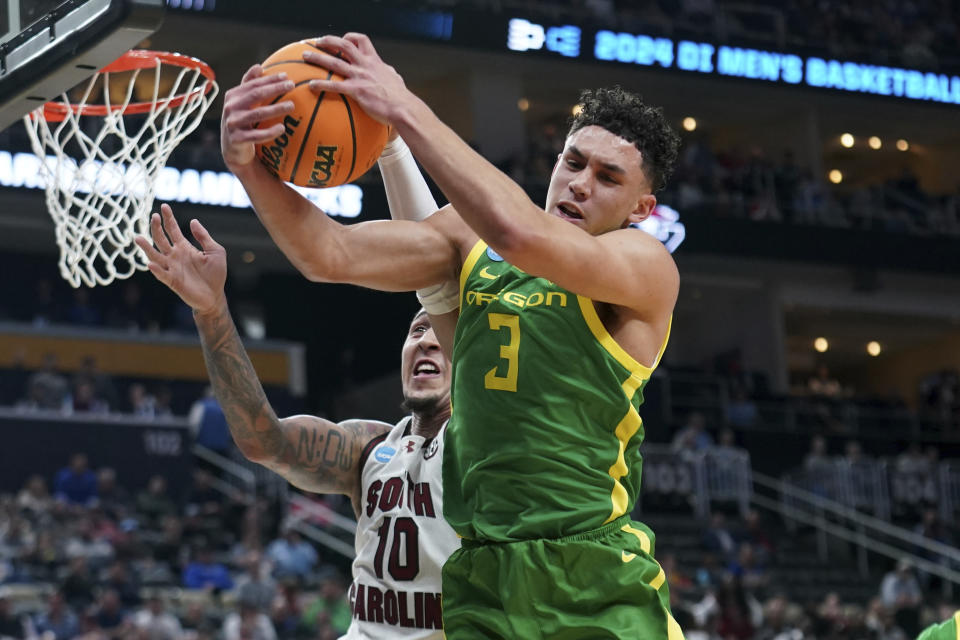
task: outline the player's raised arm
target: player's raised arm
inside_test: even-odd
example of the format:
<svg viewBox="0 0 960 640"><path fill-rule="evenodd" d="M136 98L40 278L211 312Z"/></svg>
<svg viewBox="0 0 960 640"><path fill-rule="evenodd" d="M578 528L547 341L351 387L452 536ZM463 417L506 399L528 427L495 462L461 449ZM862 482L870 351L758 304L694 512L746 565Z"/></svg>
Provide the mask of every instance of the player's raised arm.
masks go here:
<svg viewBox="0 0 960 640"><path fill-rule="evenodd" d="M223 247L217 244L197 220L190 221L191 231L202 247L200 251L183 236L169 206L162 205L162 215L152 214L151 231L155 247L143 236L135 241L147 253L151 273L178 295L193 309L208 372L217 398L226 416L232 437L246 457L271 469L297 486L310 491L347 494L358 504L358 472L362 450L372 438L389 430L389 425L373 421L353 420L337 424L317 417L304 415L279 419L270 405L241 341L229 312L225 295L226 257Z"/></svg>
<svg viewBox="0 0 960 640"><path fill-rule="evenodd" d="M315 41L320 48L339 54L339 58L307 51L304 58L345 78L344 82L312 81L313 91L338 90L351 96L372 116L395 127L468 225L506 260L526 272L545 277L563 287L593 299L634 309L640 312L673 308L679 278L670 255L655 243L632 242L640 236L622 227L647 217L657 202L652 192L657 186L640 168L647 160L634 145L603 129L609 136L596 135L598 127L586 127L574 152L576 160L562 160L554 171L569 170L563 181L552 180L562 189L548 202L547 213L530 200L522 188L480 156L435 116L426 104L406 88L399 74L380 59L369 39L362 34L348 34L343 37L325 36ZM616 209L616 217L603 213Z"/></svg>
<svg viewBox="0 0 960 640"><path fill-rule="evenodd" d="M390 137L378 161L384 185L391 217L396 220L407 220L418 221L425 220L437 211L437 204L408 147L395 131L391 130ZM417 297L430 316L431 324L445 353L452 353L455 328L459 313L459 281L452 279L417 290Z"/></svg>
<svg viewBox="0 0 960 640"><path fill-rule="evenodd" d="M460 253L446 231L461 222L452 213L445 222L439 218L421 224L403 221L376 221L346 226L333 221L308 200L269 173L255 158L255 144L273 139L283 132L283 124L262 130L254 127L255 123L289 112L293 105L287 102L269 103L291 89L292 83L280 74L265 75L258 64L246 73L240 85L225 92L221 129L221 147L226 164L243 184L259 217L275 242L295 267L313 281L344 282L390 291L408 291L435 284L455 277L460 263Z"/></svg>

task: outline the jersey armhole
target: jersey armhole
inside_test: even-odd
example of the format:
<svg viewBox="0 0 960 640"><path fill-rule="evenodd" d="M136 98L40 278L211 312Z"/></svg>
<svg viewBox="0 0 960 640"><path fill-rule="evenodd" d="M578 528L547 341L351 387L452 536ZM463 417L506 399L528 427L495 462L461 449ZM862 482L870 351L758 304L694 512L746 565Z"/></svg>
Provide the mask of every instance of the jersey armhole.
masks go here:
<svg viewBox="0 0 960 640"><path fill-rule="evenodd" d="M387 438L390 433L390 430L371 439L365 446L361 452L358 467L358 484L357 486L362 488L362 478L365 465L373 449Z"/></svg>

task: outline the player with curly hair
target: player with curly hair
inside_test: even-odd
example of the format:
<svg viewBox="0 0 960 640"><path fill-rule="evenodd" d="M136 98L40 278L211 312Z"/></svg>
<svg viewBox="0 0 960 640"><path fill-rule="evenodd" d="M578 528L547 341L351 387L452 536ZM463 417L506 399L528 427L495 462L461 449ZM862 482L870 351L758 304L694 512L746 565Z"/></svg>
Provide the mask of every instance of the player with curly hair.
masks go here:
<svg viewBox="0 0 960 640"><path fill-rule="evenodd" d="M461 284L454 296L421 297L431 315L459 309L452 349L452 415L446 434L443 466L444 516L463 540L443 568L443 627L448 638L683 638L671 615L664 572L654 558L654 536L646 526L629 519L640 487L643 389L666 348L680 278L670 254L655 238L627 227L648 217L676 159L679 140L660 111L620 88L587 91L554 168L544 209L532 202L522 188L476 153L435 115L380 58L367 36L320 37L318 46L339 56L305 53L304 58L345 78L342 82L313 81L313 90L349 94L372 116L394 127L452 204L420 222L382 220L342 227L277 180L254 161L253 144L270 138L252 125L282 106L268 104L290 87L254 66L225 99L222 139L225 160L245 187L261 219L281 249L304 274L317 281L346 282L388 290L424 289L454 278Z"/></svg>

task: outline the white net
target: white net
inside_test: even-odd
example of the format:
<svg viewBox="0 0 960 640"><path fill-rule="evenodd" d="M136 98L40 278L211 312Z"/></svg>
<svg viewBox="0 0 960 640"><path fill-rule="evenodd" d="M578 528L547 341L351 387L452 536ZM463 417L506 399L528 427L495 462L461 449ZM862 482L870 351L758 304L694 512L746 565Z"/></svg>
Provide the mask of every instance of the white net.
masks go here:
<svg viewBox="0 0 960 640"><path fill-rule="evenodd" d="M174 148L198 126L219 90L214 80L205 76L199 68L178 64L176 54L157 54L148 67L119 72L101 71L73 92L73 101L65 92L60 98L62 121L48 121L42 107L23 118L35 153L41 160L47 207L55 223L56 238L60 251L59 268L62 276L74 287L104 285L146 269L146 258L134 242L134 236L147 234L157 178ZM131 113L135 94L147 95L142 113Z"/></svg>

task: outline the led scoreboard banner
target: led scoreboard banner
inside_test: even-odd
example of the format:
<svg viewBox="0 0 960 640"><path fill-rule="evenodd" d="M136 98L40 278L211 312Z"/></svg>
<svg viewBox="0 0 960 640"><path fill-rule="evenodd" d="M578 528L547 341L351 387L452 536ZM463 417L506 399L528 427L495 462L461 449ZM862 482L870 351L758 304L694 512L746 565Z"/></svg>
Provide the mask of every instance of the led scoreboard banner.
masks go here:
<svg viewBox="0 0 960 640"><path fill-rule="evenodd" d="M507 49L518 52L546 52L570 59L617 63L639 67L652 67L722 77L733 77L765 82L781 83L853 93L862 93L949 104L960 104L960 76L937 73L748 48L714 45L709 43L606 30L587 30L574 25L546 25L519 18L508 20L506 39Z"/></svg>
<svg viewBox="0 0 960 640"><path fill-rule="evenodd" d="M372 35L447 43L456 46L550 56L557 59L618 64L639 68L654 68L722 78L734 78L843 92L885 96L930 103L960 104L960 76L821 57L735 46L718 46L713 43L565 24L551 24L533 19L467 9L417 9L361 0L342 4L317 3L313 0L285 0L285 11L264 15L262 0L167 0L168 9L178 12L288 25L316 24L327 32L364 31Z"/></svg>

